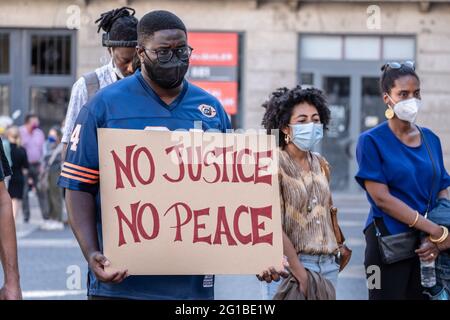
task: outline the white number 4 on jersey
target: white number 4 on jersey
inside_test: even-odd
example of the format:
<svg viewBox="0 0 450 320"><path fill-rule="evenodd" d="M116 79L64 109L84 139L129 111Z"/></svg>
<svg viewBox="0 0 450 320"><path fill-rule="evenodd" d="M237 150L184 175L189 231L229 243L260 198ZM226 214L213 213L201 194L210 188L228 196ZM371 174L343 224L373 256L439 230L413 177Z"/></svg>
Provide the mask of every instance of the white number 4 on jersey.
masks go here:
<svg viewBox="0 0 450 320"><path fill-rule="evenodd" d="M78 124L74 129L71 136L70 141L71 145L70 149L71 151L75 151L77 150L77 146L79 142L79 138L81 129L81 124Z"/></svg>

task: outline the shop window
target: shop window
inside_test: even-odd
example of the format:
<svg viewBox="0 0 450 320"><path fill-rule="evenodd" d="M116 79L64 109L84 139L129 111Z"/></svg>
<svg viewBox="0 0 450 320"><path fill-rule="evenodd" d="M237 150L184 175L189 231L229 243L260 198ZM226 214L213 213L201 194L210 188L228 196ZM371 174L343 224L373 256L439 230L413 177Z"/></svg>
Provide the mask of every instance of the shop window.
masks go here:
<svg viewBox="0 0 450 320"><path fill-rule="evenodd" d="M413 38L409 38L405 37L404 38L396 37L387 37L383 39L383 60L410 60L414 59L415 55L415 42Z"/></svg>
<svg viewBox="0 0 450 320"><path fill-rule="evenodd" d="M380 60L381 44L381 39L378 37L373 37L354 36L350 37L345 37L345 60Z"/></svg>
<svg viewBox="0 0 450 320"><path fill-rule="evenodd" d="M0 32L0 74L8 74L10 68L9 63L10 65L9 58L10 45L9 42L9 34L1 34Z"/></svg>
<svg viewBox="0 0 450 320"><path fill-rule="evenodd" d="M38 75L69 75L71 72L71 35L39 35L31 35L31 74Z"/></svg>
<svg viewBox="0 0 450 320"><path fill-rule="evenodd" d="M329 60L338 60L343 58L342 45L343 38L338 36L303 36L301 39L300 49L302 58L305 59L322 60L320 59Z"/></svg>

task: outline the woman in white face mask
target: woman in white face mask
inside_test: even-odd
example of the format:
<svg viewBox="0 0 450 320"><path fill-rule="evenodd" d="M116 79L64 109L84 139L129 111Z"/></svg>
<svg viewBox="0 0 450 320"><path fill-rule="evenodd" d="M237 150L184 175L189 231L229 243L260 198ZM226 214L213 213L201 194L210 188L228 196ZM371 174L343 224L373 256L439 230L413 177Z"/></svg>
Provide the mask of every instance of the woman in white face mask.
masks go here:
<svg viewBox="0 0 450 320"><path fill-rule="evenodd" d="M361 134L358 143L356 152L359 169L355 179L367 193L371 208L364 231L366 239L365 264L366 268L376 265L380 268L380 285L375 289L369 289L369 300L398 299L423 299L420 268L420 260L426 263L433 263L441 251L450 248L450 240L447 229L432 222L425 217L426 213L431 211L441 199L448 199L449 195L447 189L450 185L450 178L443 164L443 158L440 140L431 130L417 126L415 122L421 107L420 81L412 62L392 62L383 66L380 82L382 97L387 108L385 112L387 120L376 127ZM391 235L395 238L400 238L401 247L391 247L390 253L378 245L386 240L386 235ZM422 245L419 250L419 230L430 237L422 238ZM432 277L422 280L423 285L432 286ZM433 295L443 294L441 289L435 287ZM427 270L434 271L434 265Z"/></svg>
<svg viewBox="0 0 450 320"><path fill-rule="evenodd" d="M329 164L320 154L311 151L316 144L323 138L323 132L330 120L330 114L324 94L318 89L303 89L298 86L292 89L283 88L273 93L270 99L263 106L267 109L262 122L268 133L277 131L279 135L279 172L284 254L287 258L291 274L297 281L302 292L308 296L308 287L309 277L306 269L319 273L323 278L329 280L328 284L331 289L331 295L322 295L322 299L326 298L335 297L335 290L339 268L337 261L338 245L333 229L333 225L330 213L331 197L329 182ZM272 299L277 289L279 283L273 282L267 285L262 281L263 293L263 298ZM260 274L259 279L268 282L279 279L272 269L271 274L267 271ZM313 293L320 299L321 293Z"/></svg>

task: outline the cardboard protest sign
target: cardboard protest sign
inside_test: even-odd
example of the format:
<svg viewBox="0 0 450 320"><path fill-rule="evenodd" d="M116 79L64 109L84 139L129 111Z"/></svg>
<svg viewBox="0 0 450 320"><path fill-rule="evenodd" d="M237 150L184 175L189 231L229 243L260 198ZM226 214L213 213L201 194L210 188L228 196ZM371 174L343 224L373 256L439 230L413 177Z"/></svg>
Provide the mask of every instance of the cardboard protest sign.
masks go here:
<svg viewBox="0 0 450 320"><path fill-rule="evenodd" d="M262 134L247 134L196 132L182 132L106 129L98 129L100 168L100 179L104 254L111 262L111 269L128 269L131 275L167 274L255 274L271 266L282 266L282 237L278 177L277 172L278 164L275 137Z"/></svg>

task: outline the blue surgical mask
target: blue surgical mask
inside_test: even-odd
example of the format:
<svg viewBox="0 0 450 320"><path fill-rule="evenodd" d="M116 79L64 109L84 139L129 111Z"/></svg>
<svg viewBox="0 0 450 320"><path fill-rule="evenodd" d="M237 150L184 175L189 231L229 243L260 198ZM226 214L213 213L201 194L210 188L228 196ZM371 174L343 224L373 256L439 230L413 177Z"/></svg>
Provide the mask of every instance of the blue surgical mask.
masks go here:
<svg viewBox="0 0 450 320"><path fill-rule="evenodd" d="M323 124L319 123L315 123L311 122L306 124L299 124L289 125L292 131L292 142L300 149L304 151L310 151L314 145L316 145L323 137Z"/></svg>

